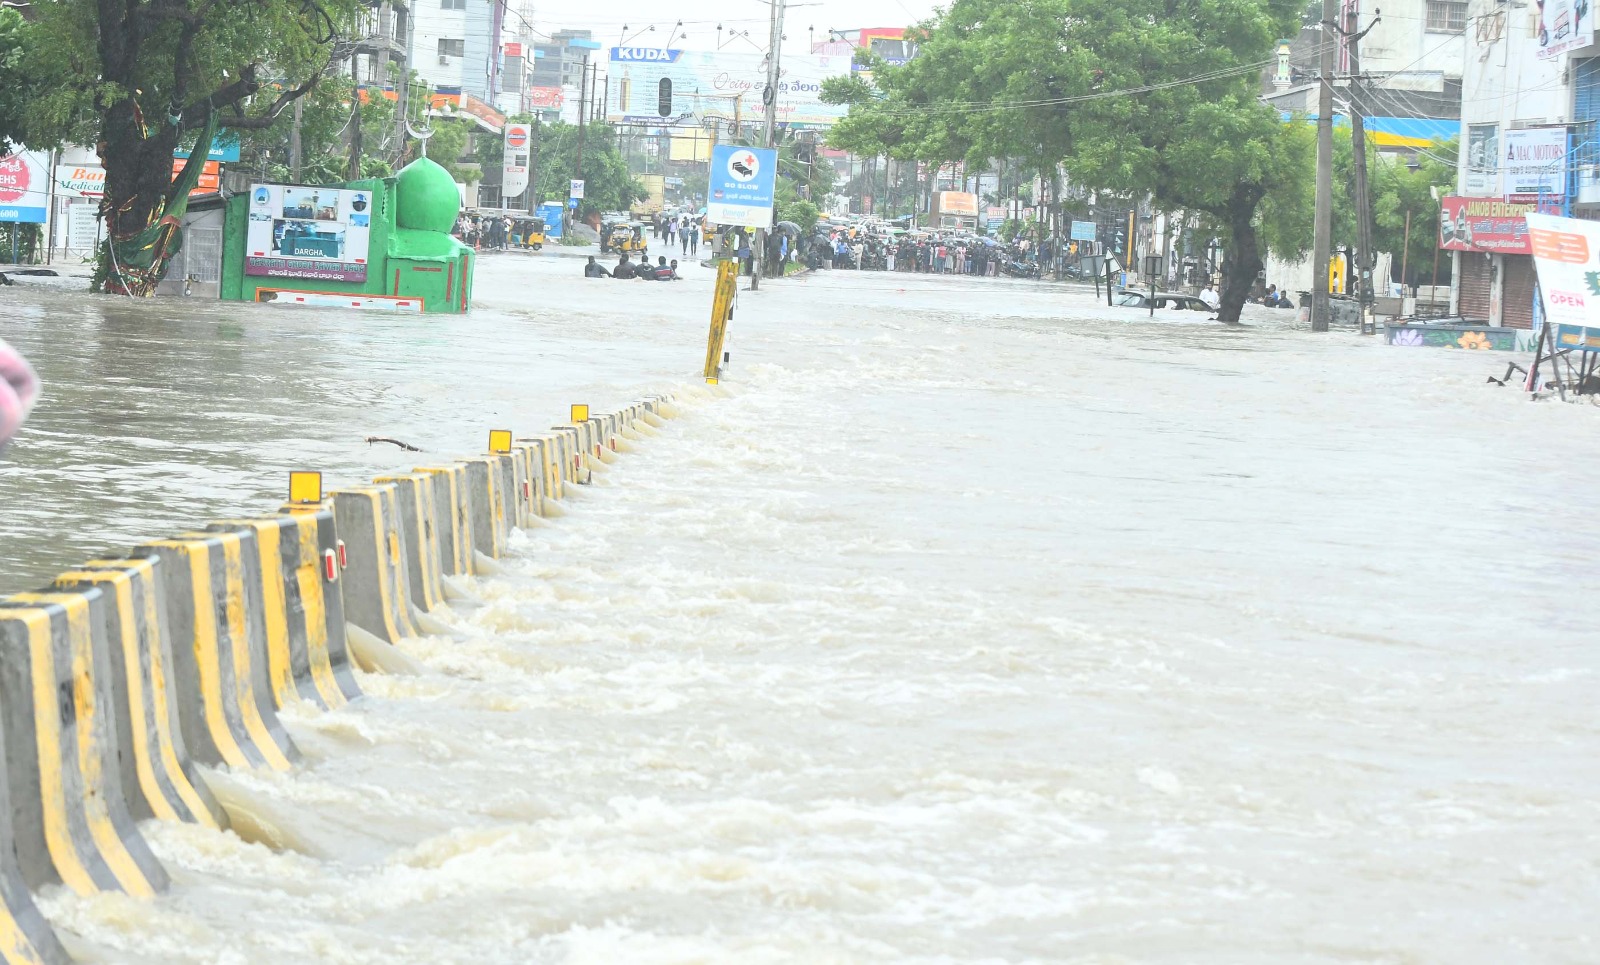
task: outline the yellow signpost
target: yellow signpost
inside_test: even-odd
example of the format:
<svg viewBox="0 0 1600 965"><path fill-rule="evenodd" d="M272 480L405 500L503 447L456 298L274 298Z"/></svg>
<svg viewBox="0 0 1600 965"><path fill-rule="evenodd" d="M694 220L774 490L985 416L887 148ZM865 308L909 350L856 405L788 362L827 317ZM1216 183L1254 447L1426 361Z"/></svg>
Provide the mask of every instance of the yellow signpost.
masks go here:
<svg viewBox="0 0 1600 965"><path fill-rule="evenodd" d="M717 384L719 377L728 322L731 318L734 300L737 290L738 262L734 260L719 262L713 305L704 375L708 384Z"/></svg>
<svg viewBox="0 0 1600 965"><path fill-rule="evenodd" d="M509 453L512 447L513 435L511 430L490 430L489 451L495 454Z"/></svg>
<svg viewBox="0 0 1600 965"><path fill-rule="evenodd" d="M322 473L312 471L291 471L290 475L289 496L289 503L320 503L322 499Z"/></svg>

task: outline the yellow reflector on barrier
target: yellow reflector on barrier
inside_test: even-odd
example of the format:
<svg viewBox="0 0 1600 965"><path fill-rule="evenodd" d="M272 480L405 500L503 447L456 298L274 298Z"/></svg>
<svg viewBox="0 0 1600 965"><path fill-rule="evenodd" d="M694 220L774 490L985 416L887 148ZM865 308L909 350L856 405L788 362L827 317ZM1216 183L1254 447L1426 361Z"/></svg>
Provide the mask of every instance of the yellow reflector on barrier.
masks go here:
<svg viewBox="0 0 1600 965"><path fill-rule="evenodd" d="M511 430L491 430L490 434L489 451L493 453L510 453L512 446L513 434Z"/></svg>
<svg viewBox="0 0 1600 965"><path fill-rule="evenodd" d="M290 478L288 502L293 503L320 503L322 499L322 476L321 472L303 471L291 471Z"/></svg>
<svg viewBox="0 0 1600 965"><path fill-rule="evenodd" d="M574 425L588 421L590 417L589 408L588 404L573 404L571 407L571 416L570 420Z"/></svg>

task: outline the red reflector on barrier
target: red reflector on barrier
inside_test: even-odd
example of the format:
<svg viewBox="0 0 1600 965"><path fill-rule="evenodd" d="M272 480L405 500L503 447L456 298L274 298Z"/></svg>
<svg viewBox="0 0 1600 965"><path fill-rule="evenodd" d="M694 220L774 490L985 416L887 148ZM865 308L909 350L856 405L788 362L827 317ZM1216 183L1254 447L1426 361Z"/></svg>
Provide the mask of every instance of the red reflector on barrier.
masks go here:
<svg viewBox="0 0 1600 965"><path fill-rule="evenodd" d="M532 502L532 490L531 483L525 481L523 485L525 497L526 501Z"/></svg>
<svg viewBox="0 0 1600 965"><path fill-rule="evenodd" d="M325 577L327 581L331 582L336 581L338 570L334 551L330 549L324 552Z"/></svg>
<svg viewBox="0 0 1600 965"><path fill-rule="evenodd" d="M341 569L348 566L346 547L343 540L337 540L337 547L338 564Z"/></svg>

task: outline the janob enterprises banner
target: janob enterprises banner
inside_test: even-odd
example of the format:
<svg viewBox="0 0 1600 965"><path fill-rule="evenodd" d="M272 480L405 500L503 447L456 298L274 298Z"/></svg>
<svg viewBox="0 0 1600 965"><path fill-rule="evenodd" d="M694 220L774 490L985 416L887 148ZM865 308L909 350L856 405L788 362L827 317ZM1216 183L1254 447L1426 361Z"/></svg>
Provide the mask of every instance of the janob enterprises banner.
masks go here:
<svg viewBox="0 0 1600 965"><path fill-rule="evenodd" d="M528 189L531 133L530 125L519 123L508 123L504 130L502 199L510 199L522 195Z"/></svg>
<svg viewBox="0 0 1600 965"><path fill-rule="evenodd" d="M773 207L776 182L777 152L769 149L753 149L730 145L719 145L712 152L710 180L708 190L707 218L711 223L758 228L770 228L773 222Z"/></svg>
<svg viewBox="0 0 1600 965"><path fill-rule="evenodd" d="M624 47L610 49L607 119L612 122L672 126L683 116L711 114L731 119L737 106L744 120L758 121L764 113L762 94L766 86L766 68L763 55L755 52L703 51ZM850 75L850 56L784 56L777 94L777 121L800 126L831 126L845 115L846 106L823 104L820 100L822 82L829 77ZM663 95L662 80L671 80L670 104ZM699 116L692 116L686 123L699 124Z"/></svg>
<svg viewBox="0 0 1600 965"><path fill-rule="evenodd" d="M1587 46L1592 42L1595 24L1591 0L1536 0L1538 8L1537 29L1535 36L1536 54L1539 59L1553 59L1571 49Z"/></svg>
<svg viewBox="0 0 1600 965"><path fill-rule="evenodd" d="M245 275L360 283L366 279L373 197L364 190L257 184L251 186L245 265Z"/></svg>
<svg viewBox="0 0 1600 965"><path fill-rule="evenodd" d="M1525 216L1535 211L1532 204L1511 204L1492 198L1449 196L1441 199L1439 247L1443 250L1489 252L1504 254L1531 254L1531 250Z"/></svg>
<svg viewBox="0 0 1600 965"><path fill-rule="evenodd" d="M1600 335L1600 296L1600 223L1534 213L1527 216L1536 268L1547 320L1558 327L1556 331L1557 347L1572 347L1590 350L1600 349L1600 341L1591 348L1584 330L1586 325L1595 337Z"/></svg>

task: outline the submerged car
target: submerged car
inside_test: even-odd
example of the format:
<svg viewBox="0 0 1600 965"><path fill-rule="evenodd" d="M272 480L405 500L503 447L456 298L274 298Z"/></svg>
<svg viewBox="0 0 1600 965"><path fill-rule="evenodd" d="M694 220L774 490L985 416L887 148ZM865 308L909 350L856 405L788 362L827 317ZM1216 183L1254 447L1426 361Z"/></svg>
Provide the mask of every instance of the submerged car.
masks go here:
<svg viewBox="0 0 1600 965"><path fill-rule="evenodd" d="M1152 296L1155 308L1205 312L1211 313L1217 310L1196 296L1176 293L1162 292L1151 293L1128 290L1121 290L1114 295L1114 305L1121 307L1129 307L1149 309L1152 305Z"/></svg>

